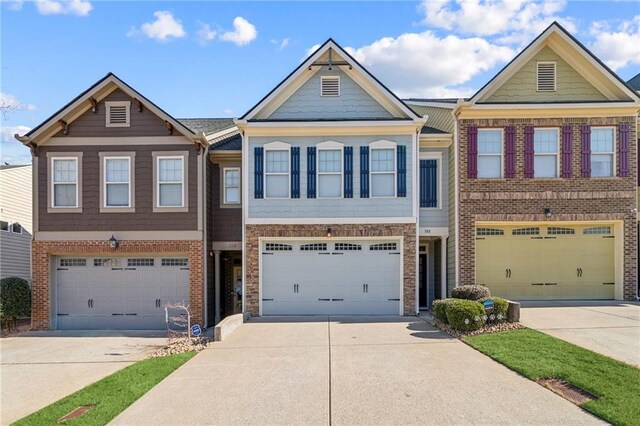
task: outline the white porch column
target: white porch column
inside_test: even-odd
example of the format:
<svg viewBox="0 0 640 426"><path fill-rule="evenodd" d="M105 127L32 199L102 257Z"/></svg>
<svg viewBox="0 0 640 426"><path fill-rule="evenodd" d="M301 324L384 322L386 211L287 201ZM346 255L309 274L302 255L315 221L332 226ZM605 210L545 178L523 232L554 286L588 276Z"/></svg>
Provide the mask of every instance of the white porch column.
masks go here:
<svg viewBox="0 0 640 426"><path fill-rule="evenodd" d="M221 276L220 265L220 250L214 250L214 286L215 308L215 314L214 325L216 325L220 322L221 318L220 309L220 280Z"/></svg>
<svg viewBox="0 0 640 426"><path fill-rule="evenodd" d="M441 298L444 299L447 297L447 263L446 259L447 249L447 241L446 237L441 237Z"/></svg>

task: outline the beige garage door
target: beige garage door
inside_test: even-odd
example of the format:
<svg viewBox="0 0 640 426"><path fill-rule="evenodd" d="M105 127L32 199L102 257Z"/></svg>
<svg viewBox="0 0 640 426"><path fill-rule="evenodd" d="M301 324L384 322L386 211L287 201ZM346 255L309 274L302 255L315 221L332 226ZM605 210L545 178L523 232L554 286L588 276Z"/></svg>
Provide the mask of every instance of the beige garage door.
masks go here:
<svg viewBox="0 0 640 426"><path fill-rule="evenodd" d="M565 299L613 299L615 284L613 226L608 225L588 226L564 225L560 226L531 225L529 226L477 226L476 231L476 282L490 288L493 295L516 300Z"/></svg>

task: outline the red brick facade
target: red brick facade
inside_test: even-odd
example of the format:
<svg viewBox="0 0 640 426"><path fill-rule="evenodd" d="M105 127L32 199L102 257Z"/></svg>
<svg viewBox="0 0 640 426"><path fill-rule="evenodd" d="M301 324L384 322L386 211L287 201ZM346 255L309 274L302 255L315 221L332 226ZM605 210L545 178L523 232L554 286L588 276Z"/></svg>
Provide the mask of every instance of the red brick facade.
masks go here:
<svg viewBox="0 0 640 426"><path fill-rule="evenodd" d="M625 300L635 300L637 295L637 262L638 250L636 213L637 165L636 150L630 150L630 173L628 177L597 178L581 178L581 144L580 125L585 124L592 126L616 126L620 123L629 123L631 141L636 141L636 116L621 117L518 119L463 119L459 121L459 216L460 284L475 283L475 223L479 221L511 222L516 221L546 221L543 210L549 207L553 213L552 221L621 221L624 226L624 267L623 294ZM524 177L524 126L560 128L564 124L573 125L572 156L572 178L537 179ZM516 126L516 177L507 179L469 179L467 173L468 152L467 130L470 125L480 128L502 128L509 126ZM616 146L619 147L619 133L616 129Z"/></svg>
<svg viewBox="0 0 640 426"><path fill-rule="evenodd" d="M52 326L51 321L52 293L51 276L53 268L51 262L52 256L69 255L88 256L102 254L116 255L137 254L188 254L190 270L190 310L193 317L192 323L203 324L204 312L204 249L202 241L120 241L118 248L114 250L109 246L109 242L100 240L92 241L34 241L32 245L33 278L32 291L32 330L50 330Z"/></svg>
<svg viewBox="0 0 640 426"><path fill-rule="evenodd" d="M261 252L259 238L269 237L286 238L315 237L320 238L325 236L327 228L331 228L333 236L338 237L403 237L403 281L403 309L405 315L415 315L416 311L416 224L364 224L342 225L332 224L330 225L246 225L245 232L246 244L244 254L246 258L245 285L244 301L246 310L255 316L259 315L259 256Z"/></svg>

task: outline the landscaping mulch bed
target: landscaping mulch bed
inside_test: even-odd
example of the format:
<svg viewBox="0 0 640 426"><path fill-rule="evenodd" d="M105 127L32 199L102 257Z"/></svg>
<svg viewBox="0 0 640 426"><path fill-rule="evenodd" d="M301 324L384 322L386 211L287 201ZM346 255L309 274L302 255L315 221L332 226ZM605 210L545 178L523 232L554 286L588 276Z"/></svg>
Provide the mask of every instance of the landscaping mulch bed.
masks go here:
<svg viewBox="0 0 640 426"><path fill-rule="evenodd" d="M455 330L448 325L434 318L433 325L450 335L459 339L461 339L465 337L500 332L509 331L527 328L519 323L514 323L504 322L493 324L488 324L477 330L469 332L463 332Z"/></svg>
<svg viewBox="0 0 640 426"><path fill-rule="evenodd" d="M173 341L150 355L149 358L154 358L195 351L200 351L204 349L209 345L210 341L209 337L200 336L202 337L183 338Z"/></svg>
<svg viewBox="0 0 640 426"><path fill-rule="evenodd" d="M551 378L547 379L540 379L536 382L556 393L575 404L580 405L598 398L596 396L563 380L555 378Z"/></svg>

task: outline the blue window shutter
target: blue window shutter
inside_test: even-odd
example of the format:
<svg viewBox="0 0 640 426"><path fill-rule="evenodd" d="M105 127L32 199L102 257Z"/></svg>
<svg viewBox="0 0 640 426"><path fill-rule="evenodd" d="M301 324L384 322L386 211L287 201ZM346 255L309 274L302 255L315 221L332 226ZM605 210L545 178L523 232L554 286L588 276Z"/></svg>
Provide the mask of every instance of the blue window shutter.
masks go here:
<svg viewBox="0 0 640 426"><path fill-rule="evenodd" d="M360 149L360 198L369 198L369 146L361 146Z"/></svg>
<svg viewBox="0 0 640 426"><path fill-rule="evenodd" d="M308 147L307 150L307 198L316 198L316 147Z"/></svg>
<svg viewBox="0 0 640 426"><path fill-rule="evenodd" d="M406 145L398 145L397 148L397 197L406 197Z"/></svg>
<svg viewBox="0 0 640 426"><path fill-rule="evenodd" d="M300 198L300 147L292 147L291 150L291 198Z"/></svg>
<svg viewBox="0 0 640 426"><path fill-rule="evenodd" d="M353 198L353 147L344 147L344 198Z"/></svg>
<svg viewBox="0 0 640 426"><path fill-rule="evenodd" d="M263 147L254 147L254 162L255 160L254 169L254 199L262 199L263 197Z"/></svg>
<svg viewBox="0 0 640 426"><path fill-rule="evenodd" d="M437 160L433 159L428 160L420 160L420 208L434 208L438 206L438 179Z"/></svg>

